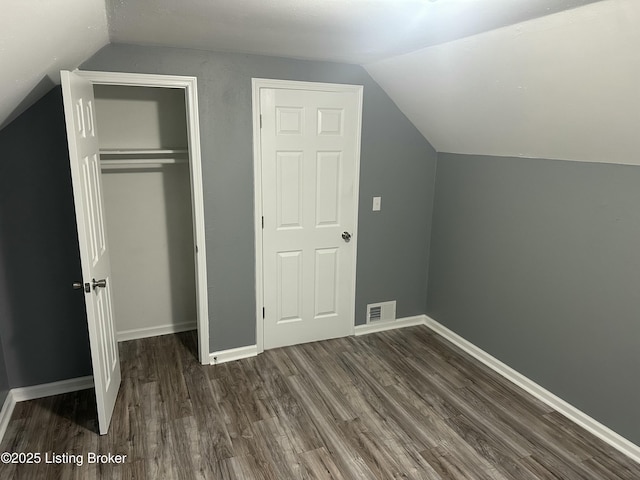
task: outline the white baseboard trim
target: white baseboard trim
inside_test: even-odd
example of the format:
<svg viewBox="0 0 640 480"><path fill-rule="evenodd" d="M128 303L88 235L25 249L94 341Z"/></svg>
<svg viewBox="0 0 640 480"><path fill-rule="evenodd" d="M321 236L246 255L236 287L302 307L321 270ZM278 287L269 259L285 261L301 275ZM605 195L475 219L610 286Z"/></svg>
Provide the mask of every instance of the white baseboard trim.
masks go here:
<svg viewBox="0 0 640 480"><path fill-rule="evenodd" d="M355 336L365 335L367 334L385 331L412 326L421 325L425 324L426 317L423 315L401 318L391 321L378 321L373 323L358 325L355 326L354 332Z"/></svg>
<svg viewBox="0 0 640 480"><path fill-rule="evenodd" d="M94 387L93 376L86 376L44 384L30 386L11 389L11 393L16 403L19 402L56 395L92 388Z"/></svg>
<svg viewBox="0 0 640 480"><path fill-rule="evenodd" d="M170 334L197 329L197 324L194 320L193 322L187 322L158 326L133 329L117 332L117 341L119 342L137 339L150 337Z"/></svg>
<svg viewBox="0 0 640 480"><path fill-rule="evenodd" d="M401 318L394 321L380 322L355 326L355 336L424 324L433 331L452 343L512 383L518 386L539 400L635 461L640 463L640 446L636 445L567 402L560 398L475 345L426 315L420 315L411 317Z"/></svg>
<svg viewBox="0 0 640 480"><path fill-rule="evenodd" d="M13 412L17 403L19 402L82 390L94 387L93 376L86 376L60 381L50 383L11 389L8 394L0 411L0 443L4 437Z"/></svg>
<svg viewBox="0 0 640 480"><path fill-rule="evenodd" d="M13 412L16 405L16 401L12 394L10 389L0 411L0 443L4 437L10 421Z"/></svg>
<svg viewBox="0 0 640 480"><path fill-rule="evenodd" d="M640 447L633 443L544 388L465 339L429 317L425 316L425 325L435 332L478 360L514 384L518 386L572 421L635 461L640 463Z"/></svg>
<svg viewBox="0 0 640 480"><path fill-rule="evenodd" d="M508 380L521 388L583 428L640 464L640 447L631 442L567 402L563 400L478 347L426 315L402 318L394 321L355 326L355 336L418 325L425 325L433 331L452 343ZM18 402L90 388L94 386L92 376L88 376L45 384L18 388L10 390L0 411L0 443L3 438L16 404ZM214 365L255 356L259 353L256 344L242 347L218 351L210 353L210 364Z"/></svg>
<svg viewBox="0 0 640 480"><path fill-rule="evenodd" d="M215 365L228 362L251 357L257 356L258 352L257 344L252 345L213 352L210 355L210 364Z"/></svg>

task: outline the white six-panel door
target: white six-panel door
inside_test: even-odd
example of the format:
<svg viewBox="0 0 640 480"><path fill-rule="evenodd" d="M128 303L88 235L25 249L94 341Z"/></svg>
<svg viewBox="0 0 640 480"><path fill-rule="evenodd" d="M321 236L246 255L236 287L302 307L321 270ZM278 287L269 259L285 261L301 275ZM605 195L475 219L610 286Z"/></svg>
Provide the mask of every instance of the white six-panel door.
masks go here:
<svg viewBox="0 0 640 480"><path fill-rule="evenodd" d="M260 131L260 148L262 179L262 212L264 219L262 239L264 314L264 349L350 335L353 331L357 209L357 197L361 112L361 87L345 86L345 91L332 91L277 88L261 88L259 93L262 124Z"/></svg>
<svg viewBox="0 0 640 480"><path fill-rule="evenodd" d="M98 141L95 120L95 103L92 83L73 72L62 71L61 76L70 161L82 270L82 287L84 291L93 369L99 428L101 434L107 434L121 379L120 365L114 325L111 291L111 272L106 235Z"/></svg>

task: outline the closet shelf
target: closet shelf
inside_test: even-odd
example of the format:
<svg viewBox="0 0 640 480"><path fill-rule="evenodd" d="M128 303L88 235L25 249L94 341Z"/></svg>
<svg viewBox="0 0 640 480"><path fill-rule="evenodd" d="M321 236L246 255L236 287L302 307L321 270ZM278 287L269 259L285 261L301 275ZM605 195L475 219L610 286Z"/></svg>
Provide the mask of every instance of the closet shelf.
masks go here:
<svg viewBox="0 0 640 480"><path fill-rule="evenodd" d="M186 155L188 151L187 149L100 149L100 156L116 156L121 157L151 155L159 156L170 155Z"/></svg>
<svg viewBox="0 0 640 480"><path fill-rule="evenodd" d="M147 168L159 168L164 165L170 165L188 163L188 150L184 149L102 149L100 152L101 166L102 170L140 169Z"/></svg>

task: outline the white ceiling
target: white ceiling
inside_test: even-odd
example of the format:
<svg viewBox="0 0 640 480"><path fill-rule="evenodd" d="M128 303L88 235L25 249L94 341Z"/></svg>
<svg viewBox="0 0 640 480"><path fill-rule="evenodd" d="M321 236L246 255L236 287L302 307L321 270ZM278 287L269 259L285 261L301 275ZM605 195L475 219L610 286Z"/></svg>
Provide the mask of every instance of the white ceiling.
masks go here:
<svg viewBox="0 0 640 480"><path fill-rule="evenodd" d="M407 97L415 98L417 104L455 112L459 97L451 98L450 109L444 102L451 94L451 75L482 76L491 64L497 78L507 75L511 66L492 60L509 54L509 47L499 45L501 41L478 44L477 55L489 64L457 56L461 38L594 2L599 0L222 0L10 0L4 3L0 26L0 129L59 82L59 69L74 69L109 42L161 45L365 64L392 57L388 62L374 63L370 70L427 137L436 143L436 147L462 144L456 122L434 122L432 112L418 112L407 107ZM468 63L455 68L424 70L432 60L428 48L415 57L396 57L400 54L447 42L438 53L440 63L451 52L451 60L458 58ZM427 78L423 84L415 73L429 77L436 71L444 75L441 80ZM475 145L469 139L464 147L450 150L465 150ZM493 98L500 102L502 92L496 91ZM471 140L475 134L470 125L467 133ZM406 85L408 91L401 93L399 85ZM471 86L463 82L458 88L465 89ZM635 0L604 0L615 3ZM416 73L410 65L415 58ZM571 13L567 18L571 31Z"/></svg>
<svg viewBox="0 0 640 480"><path fill-rule="evenodd" d="M530 19L592 2L597 0L294 0L106 0L111 42L163 45L223 51L229 51L361 64Z"/></svg>
<svg viewBox="0 0 640 480"><path fill-rule="evenodd" d="M0 129L51 89L55 85L60 83L59 70L64 69L73 69L109 42L105 5L103 0L61 0L51 1L29 0L12 0L2 3L2 13L0 17Z"/></svg>
<svg viewBox="0 0 640 480"><path fill-rule="evenodd" d="M640 164L640 7L639 0L608 0L598 3L436 46L366 65L368 71L437 150L446 152L636 164Z"/></svg>

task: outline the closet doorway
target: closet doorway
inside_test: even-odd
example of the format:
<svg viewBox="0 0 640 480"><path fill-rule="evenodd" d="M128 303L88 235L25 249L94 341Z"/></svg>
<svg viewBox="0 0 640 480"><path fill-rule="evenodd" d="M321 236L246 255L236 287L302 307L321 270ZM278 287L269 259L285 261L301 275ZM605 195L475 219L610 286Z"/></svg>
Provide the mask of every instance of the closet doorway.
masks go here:
<svg viewBox="0 0 640 480"><path fill-rule="evenodd" d="M210 364L204 216L196 79L191 77L103 72L63 72L62 78L83 279L73 286L85 292L99 421L101 435L107 432L120 379L120 371L116 342L194 329L198 330L198 357L202 364Z"/></svg>
<svg viewBox="0 0 640 480"><path fill-rule="evenodd" d="M113 85L94 85L96 124L99 135L100 158L106 227L109 243L113 289L115 329L118 342L196 329L196 302L193 227L184 92L180 89Z"/></svg>

